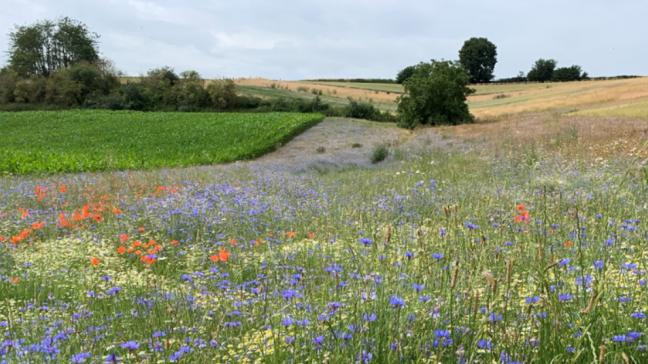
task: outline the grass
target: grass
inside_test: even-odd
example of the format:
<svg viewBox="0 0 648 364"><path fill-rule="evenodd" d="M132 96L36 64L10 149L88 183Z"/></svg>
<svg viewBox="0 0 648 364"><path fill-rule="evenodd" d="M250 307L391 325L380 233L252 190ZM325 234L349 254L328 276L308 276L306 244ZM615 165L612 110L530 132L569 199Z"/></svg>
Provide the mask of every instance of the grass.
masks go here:
<svg viewBox="0 0 648 364"><path fill-rule="evenodd" d="M596 116L605 117L618 117L625 118L644 119L648 119L648 101L643 101L635 104L618 106L597 107L583 110L574 113L574 115Z"/></svg>
<svg viewBox="0 0 648 364"><path fill-rule="evenodd" d="M559 160L530 146L528 150L495 157L483 152L432 151L421 156L372 169L357 169L319 174L286 175L267 171L179 171L51 177L37 180L9 178L0 180L0 258L0 335L0 359L9 362L70 362L89 355L92 362L114 357L122 362L371 362L644 362L648 360L646 323L648 311L646 231L648 188L641 166L624 159L593 170L577 161Z"/></svg>
<svg viewBox="0 0 648 364"><path fill-rule="evenodd" d="M315 114L262 113L159 113L92 111L54 111L38 112L0 113L0 133L4 142L0 145L0 172L15 174L95 171L175 167L229 162L256 157L270 151L321 120L323 116Z"/></svg>

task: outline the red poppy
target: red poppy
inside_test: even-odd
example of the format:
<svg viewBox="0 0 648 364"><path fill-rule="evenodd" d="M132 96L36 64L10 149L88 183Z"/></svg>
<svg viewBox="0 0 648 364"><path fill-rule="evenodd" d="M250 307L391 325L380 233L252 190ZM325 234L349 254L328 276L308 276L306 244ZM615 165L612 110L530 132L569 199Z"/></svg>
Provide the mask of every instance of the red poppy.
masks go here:
<svg viewBox="0 0 648 364"><path fill-rule="evenodd" d="M218 254L219 260L223 262L227 262L229 260L230 254L227 250L223 248L224 249L220 249Z"/></svg>
<svg viewBox="0 0 648 364"><path fill-rule="evenodd" d="M90 260L90 264L93 266L98 266L101 262L102 261L98 258L93 256Z"/></svg>

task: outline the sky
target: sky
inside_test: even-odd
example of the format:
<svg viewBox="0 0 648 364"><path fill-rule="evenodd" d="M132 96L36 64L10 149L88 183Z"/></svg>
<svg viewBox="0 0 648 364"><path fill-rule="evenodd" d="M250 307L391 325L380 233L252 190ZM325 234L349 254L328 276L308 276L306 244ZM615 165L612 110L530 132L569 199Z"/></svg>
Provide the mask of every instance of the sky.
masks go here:
<svg viewBox="0 0 648 364"><path fill-rule="evenodd" d="M529 70L537 58L554 58L560 66L579 65L592 76L607 76L623 74L648 75L648 39L645 18L648 13L648 3L644 0L535 0L191 0L163 1L131 0L0 0L0 66L8 62L9 34L16 25L27 25L39 20L68 16L84 23L98 35L101 56L112 61L117 69L128 75L140 75L152 68L168 65L177 71L196 70L205 78L236 77L261 77L284 80L323 78L393 78L402 67L431 59L455 60L464 41L473 36L489 38L498 48L498 62L495 69L496 77L510 77Z"/></svg>

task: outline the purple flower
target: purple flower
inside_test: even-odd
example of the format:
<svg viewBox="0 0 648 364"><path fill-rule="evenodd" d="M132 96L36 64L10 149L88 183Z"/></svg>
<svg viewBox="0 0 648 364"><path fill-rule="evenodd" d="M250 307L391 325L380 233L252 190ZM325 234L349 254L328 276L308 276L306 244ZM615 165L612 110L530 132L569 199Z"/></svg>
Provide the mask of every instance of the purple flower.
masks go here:
<svg viewBox="0 0 648 364"><path fill-rule="evenodd" d="M118 363L120 359L119 359L115 353L111 353L106 356L104 363L107 364L113 364Z"/></svg>
<svg viewBox="0 0 648 364"><path fill-rule="evenodd" d="M488 320L489 322L494 323L499 322L503 320L503 316L494 312L491 312L489 315Z"/></svg>
<svg viewBox="0 0 648 364"><path fill-rule="evenodd" d="M541 299L539 296L534 296L526 298L526 304L530 304L529 305L538 303Z"/></svg>
<svg viewBox="0 0 648 364"><path fill-rule="evenodd" d="M121 348L129 350L135 350L139 349L140 344L136 341L128 341L121 344L120 345Z"/></svg>
<svg viewBox="0 0 648 364"><path fill-rule="evenodd" d="M433 253L432 256L435 260L438 260L443 259L444 255L445 254L439 253Z"/></svg>
<svg viewBox="0 0 648 364"><path fill-rule="evenodd" d="M603 270L604 266L604 262L602 260L599 260L595 261L593 265L594 265L595 269L600 271Z"/></svg>
<svg viewBox="0 0 648 364"><path fill-rule="evenodd" d="M312 339L313 344L314 344L319 347L320 346L323 344L325 338L323 338L325 337L321 335L316 337Z"/></svg>
<svg viewBox="0 0 648 364"><path fill-rule="evenodd" d="M477 343L477 347L484 350L491 351L493 346L491 341L487 339L479 339Z"/></svg>
<svg viewBox="0 0 648 364"><path fill-rule="evenodd" d="M413 283L412 288L418 293L419 293L424 289L425 285L421 284Z"/></svg>
<svg viewBox="0 0 648 364"><path fill-rule="evenodd" d="M635 312L631 314L631 317L635 319L645 319L646 317L646 315L642 312Z"/></svg>
<svg viewBox="0 0 648 364"><path fill-rule="evenodd" d="M366 246L368 246L372 244L373 242L373 240L369 238L364 237L359 239L359 242Z"/></svg>
<svg viewBox="0 0 648 364"><path fill-rule="evenodd" d="M400 308L404 306L405 304L405 300L398 296L394 295L393 294L390 298L389 303L392 307L396 308Z"/></svg>
<svg viewBox="0 0 648 364"><path fill-rule="evenodd" d="M563 293L558 295L558 301L563 302L567 302L572 300L573 299L573 295L569 293Z"/></svg>
<svg viewBox="0 0 648 364"><path fill-rule="evenodd" d="M83 363L88 359L92 357L92 354L88 352L81 352L83 353L74 354L71 358L71 362L76 364L81 363Z"/></svg>

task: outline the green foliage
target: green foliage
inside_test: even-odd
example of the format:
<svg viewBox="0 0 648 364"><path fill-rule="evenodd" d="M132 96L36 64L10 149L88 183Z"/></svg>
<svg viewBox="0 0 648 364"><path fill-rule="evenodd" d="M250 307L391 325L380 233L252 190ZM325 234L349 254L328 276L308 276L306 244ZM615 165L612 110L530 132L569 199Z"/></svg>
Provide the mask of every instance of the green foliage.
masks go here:
<svg viewBox="0 0 648 364"><path fill-rule="evenodd" d="M493 73L497 60L497 49L495 45L486 38L471 38L465 42L459 53L459 63L465 68L469 74L471 83L486 83L491 81L494 77Z"/></svg>
<svg viewBox="0 0 648 364"><path fill-rule="evenodd" d="M0 146L0 171L15 174L70 172L171 167L228 162L256 157L269 151L322 119L321 114L249 113L152 113L97 111L75 111L0 113L0 133L3 137L3 142Z"/></svg>
<svg viewBox="0 0 648 364"><path fill-rule="evenodd" d="M434 61L430 63L422 63L417 66L413 75L404 84L405 94L398 99L398 109L400 116L398 123L400 127L413 128L419 124L437 125L442 124L458 124L472 120L466 101L468 95L475 91L469 88L469 77L465 70L458 63L447 61Z"/></svg>
<svg viewBox="0 0 648 364"><path fill-rule="evenodd" d="M587 73L582 72L581 67L577 65L573 65L569 67L563 67L555 69L552 76L552 81L578 81L587 78Z"/></svg>
<svg viewBox="0 0 648 364"><path fill-rule="evenodd" d="M540 59L535 62L533 68L529 72L527 76L529 81L540 82L544 82L549 81L552 79L554 71L556 67L557 62L552 59Z"/></svg>
<svg viewBox="0 0 648 364"><path fill-rule="evenodd" d="M388 157L389 153L387 146L383 145L379 145L373 149L370 159L370 160L372 164L376 164L383 161Z"/></svg>
<svg viewBox="0 0 648 364"><path fill-rule="evenodd" d="M411 65L413 66L408 66L406 67L397 74L396 81L398 84L402 84L409 78L413 75L416 68L416 65Z"/></svg>
<svg viewBox="0 0 648 364"><path fill-rule="evenodd" d="M96 48L97 35L90 32L85 24L66 17L55 22L47 20L30 25L17 27L15 31L10 34L10 40L9 61L10 67L22 77L41 76L48 76L58 70L66 68L83 61L93 63L99 61L98 52Z"/></svg>

